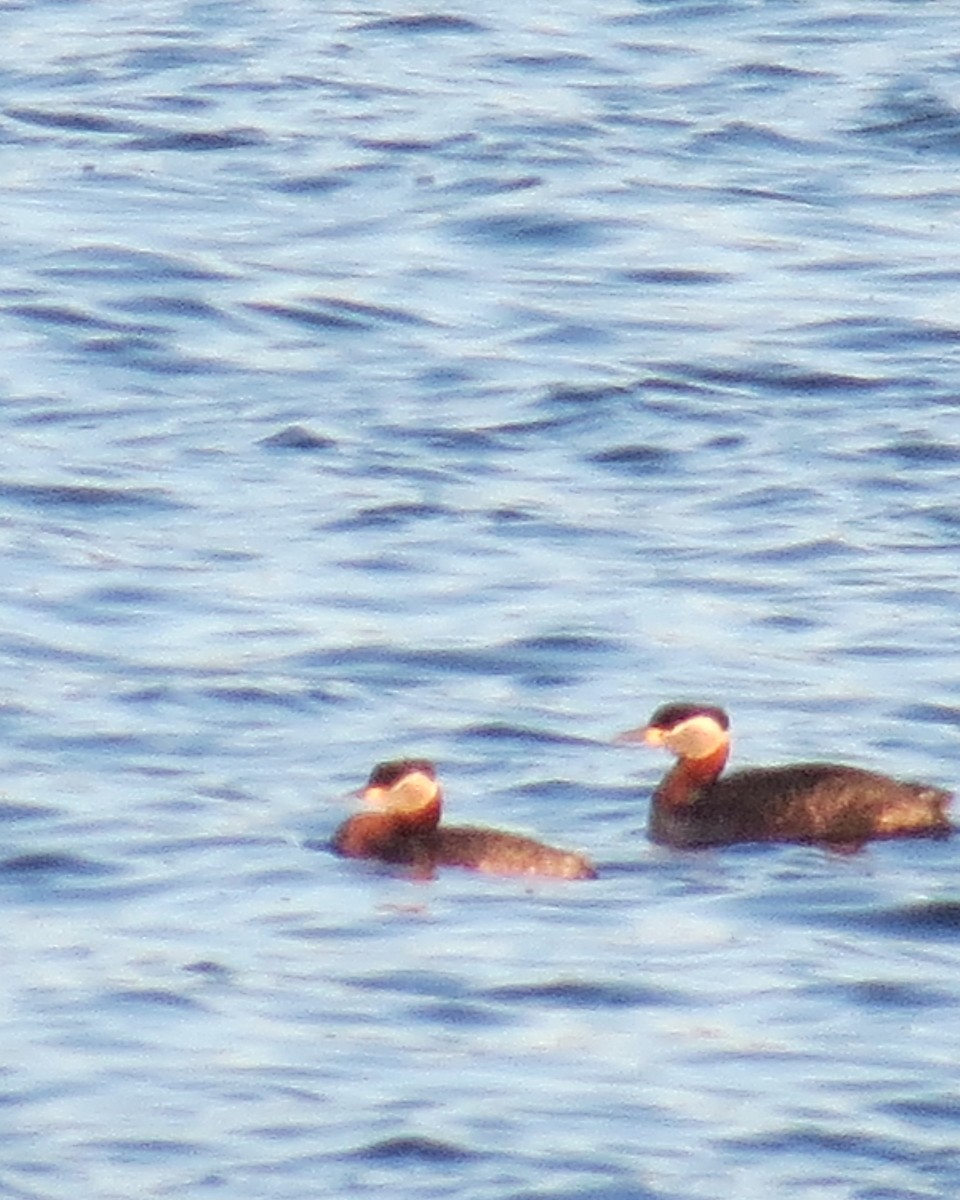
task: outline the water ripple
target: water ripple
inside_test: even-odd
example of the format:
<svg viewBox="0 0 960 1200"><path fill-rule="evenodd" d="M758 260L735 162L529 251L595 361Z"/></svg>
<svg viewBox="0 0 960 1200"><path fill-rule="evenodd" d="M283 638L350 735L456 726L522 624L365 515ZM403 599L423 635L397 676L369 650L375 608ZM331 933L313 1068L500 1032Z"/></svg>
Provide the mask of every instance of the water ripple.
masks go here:
<svg viewBox="0 0 960 1200"><path fill-rule="evenodd" d="M193 261L185 256L105 244L81 246L47 255L38 267L38 275L52 279L91 281L97 280L138 282L183 281L210 281L225 278L223 274Z"/></svg>
<svg viewBox="0 0 960 1200"><path fill-rule="evenodd" d="M38 851L16 855L0 861L0 876L11 878L73 876L96 877L117 874L118 868L73 854L62 852L42 852Z"/></svg>
<svg viewBox="0 0 960 1200"><path fill-rule="evenodd" d="M574 980L562 980L544 983L507 985L488 989L482 993L484 998L512 1003L555 1004L563 1007L595 1009L641 1007L678 1004L679 995L662 988L614 983L589 982Z"/></svg>
<svg viewBox="0 0 960 1200"><path fill-rule="evenodd" d="M80 511L97 510L131 512L180 509L183 505L159 489L113 488L97 485L31 484L0 480L0 499L6 499L37 508L68 508Z"/></svg>
<svg viewBox="0 0 960 1200"><path fill-rule="evenodd" d="M956 6L773 4L568 0L545 13L516 5L235 5L213 2L138 10L120 5L4 5L4 223L0 694L4 761L0 1097L7 1120L3 1187L13 1195L349 1196L689 1200L740 1195L898 1200L956 1195L960 1171L953 1136L959 956L955 841L882 842L854 856L781 846L674 855L650 844L642 826L663 761L619 755L608 738L673 695L712 695L736 711L738 762L853 761L908 778L950 781L960 706L956 595L960 273L957 228ZM345 870L326 845L369 767L396 750L434 756L468 816L583 848L605 866L590 894L457 871L420 881L390 870Z"/></svg>
<svg viewBox="0 0 960 1200"><path fill-rule="evenodd" d="M665 470L675 463L676 457L670 450L661 447L635 444L615 447L597 452L590 456L590 461L600 464L621 468L643 474L653 471Z"/></svg>
<svg viewBox="0 0 960 1200"><path fill-rule="evenodd" d="M110 133L129 132L137 128L136 124L125 120L108 117L98 113L88 113L68 111L40 110L28 107L13 107L5 110L7 116L14 120L47 128L56 128L81 132Z"/></svg>
<svg viewBox="0 0 960 1200"><path fill-rule="evenodd" d="M468 1162L480 1157L477 1153L463 1146L422 1136L409 1135L389 1138L371 1143L351 1151L349 1157L362 1161L404 1163L415 1162L434 1163L455 1163Z"/></svg>
<svg viewBox="0 0 960 1200"><path fill-rule="evenodd" d="M556 214L528 212L524 214L498 214L461 221L456 226L458 233L463 237L501 248L518 248L532 252L549 250L559 252L567 248L591 245L604 236L594 223Z"/></svg>
<svg viewBox="0 0 960 1200"><path fill-rule="evenodd" d="M941 153L956 154L960 148L960 111L947 103L919 79L899 79L889 85L854 131L859 135L879 140L892 146L901 146L915 153L934 151Z"/></svg>
<svg viewBox="0 0 960 1200"><path fill-rule="evenodd" d="M490 722L469 726L460 731L459 737L469 741L516 742L522 744L549 745L574 745L584 743L586 739L542 729L534 729L512 725L504 722Z"/></svg>
<svg viewBox="0 0 960 1200"><path fill-rule="evenodd" d="M326 450L336 445L335 439L299 424L292 424L259 440L259 445L272 449L307 451Z"/></svg>
<svg viewBox="0 0 960 1200"><path fill-rule="evenodd" d="M476 33L483 30L483 26L469 19L451 14L437 13L422 13L396 17L380 18L364 22L355 27L361 31L379 31L404 34L465 33Z"/></svg>
<svg viewBox="0 0 960 1200"><path fill-rule="evenodd" d="M960 901L944 899L918 902L867 915L863 919L864 923L882 933L916 938L922 940L929 938L952 938L960 933Z"/></svg>
<svg viewBox="0 0 960 1200"><path fill-rule="evenodd" d="M250 128L237 129L205 130L173 130L166 132L154 132L131 138L125 145L128 150L150 152L154 151L215 152L255 146L262 142L263 137L257 130Z"/></svg>

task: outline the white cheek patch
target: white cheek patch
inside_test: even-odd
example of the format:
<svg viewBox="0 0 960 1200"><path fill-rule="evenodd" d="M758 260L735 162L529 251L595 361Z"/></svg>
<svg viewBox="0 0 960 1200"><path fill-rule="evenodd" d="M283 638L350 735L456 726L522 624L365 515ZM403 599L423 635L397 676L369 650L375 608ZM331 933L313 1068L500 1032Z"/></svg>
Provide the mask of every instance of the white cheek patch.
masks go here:
<svg viewBox="0 0 960 1200"><path fill-rule="evenodd" d="M429 805L437 796L438 786L435 780L420 772L412 772L406 776L391 789L389 795L389 806L394 812L414 812Z"/></svg>
<svg viewBox="0 0 960 1200"><path fill-rule="evenodd" d="M685 758L699 759L708 757L728 742L728 735L714 719L706 715L697 715L681 723L664 736L664 741L675 754Z"/></svg>

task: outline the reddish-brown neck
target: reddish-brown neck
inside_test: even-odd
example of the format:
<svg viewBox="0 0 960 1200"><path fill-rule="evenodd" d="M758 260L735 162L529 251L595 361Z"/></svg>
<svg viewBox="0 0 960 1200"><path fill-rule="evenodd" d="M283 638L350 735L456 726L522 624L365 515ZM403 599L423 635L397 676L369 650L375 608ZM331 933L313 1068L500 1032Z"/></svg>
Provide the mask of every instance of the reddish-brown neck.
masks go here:
<svg viewBox="0 0 960 1200"><path fill-rule="evenodd" d="M436 829L441 819L442 808L439 790L432 799L417 809L389 810L381 815L391 818L394 823L394 827L397 831L412 834L422 834L431 832Z"/></svg>
<svg viewBox="0 0 960 1200"><path fill-rule="evenodd" d="M391 810L362 812L351 817L341 825L334 838L334 845L338 852L350 857L392 857L406 838L431 834L436 830L441 814L441 801L439 795L419 809L401 811Z"/></svg>
<svg viewBox="0 0 960 1200"><path fill-rule="evenodd" d="M702 758L681 758L666 776L657 791L658 800L673 807L682 807L694 803L703 789L715 782L724 769L729 753L729 745L725 743L710 755Z"/></svg>

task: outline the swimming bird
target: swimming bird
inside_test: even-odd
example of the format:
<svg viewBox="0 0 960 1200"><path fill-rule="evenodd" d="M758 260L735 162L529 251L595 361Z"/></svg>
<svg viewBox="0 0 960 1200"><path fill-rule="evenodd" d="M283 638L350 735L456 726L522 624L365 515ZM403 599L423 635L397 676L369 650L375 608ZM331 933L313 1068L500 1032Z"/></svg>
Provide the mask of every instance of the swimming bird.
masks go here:
<svg viewBox="0 0 960 1200"><path fill-rule="evenodd" d="M652 841L681 848L724 845L747 842L795 842L828 844L843 848L857 847L872 839L947 835L952 829L945 811L952 794L933 786L897 780L868 770L829 763L804 763L778 767L741 770L721 777L730 751L730 723L726 712L717 706L674 702L658 708L644 727L619 735L617 740L665 747L678 759L657 787L650 811L648 831Z"/></svg>
<svg viewBox="0 0 960 1200"><path fill-rule="evenodd" d="M388 863L409 865L418 877L431 877L438 866L457 866L492 874L587 879L597 876L593 865L582 855L549 846L530 838L481 827L441 825L442 794L434 765L427 760L407 759L378 763L360 795L374 809L349 817L334 834L332 848L344 857L375 859Z"/></svg>

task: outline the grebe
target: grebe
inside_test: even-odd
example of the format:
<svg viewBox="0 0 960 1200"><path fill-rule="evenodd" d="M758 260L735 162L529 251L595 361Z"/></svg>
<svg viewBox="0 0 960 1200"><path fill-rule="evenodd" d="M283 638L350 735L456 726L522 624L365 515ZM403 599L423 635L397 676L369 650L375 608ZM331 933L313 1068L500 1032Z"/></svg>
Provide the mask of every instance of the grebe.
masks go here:
<svg viewBox="0 0 960 1200"><path fill-rule="evenodd" d="M730 751L729 718L723 709L707 705L672 703L658 708L644 727L621 734L617 740L665 747L679 758L655 790L647 829L653 841L681 848L751 842L801 842L853 847L872 839L946 835L952 830L945 809L952 795L932 786L895 780L884 775L849 766L824 763L805 763L780 767L742 770L720 778Z"/></svg>
<svg viewBox="0 0 960 1200"><path fill-rule="evenodd" d="M367 858L411 866L418 877L431 877L438 866L458 866L493 874L588 879L597 877L594 866L582 855L557 849L529 838L478 827L441 826L442 795L433 763L425 760L396 760L376 765L361 795L375 810L350 816L335 832L332 842L334 851L346 857Z"/></svg>

